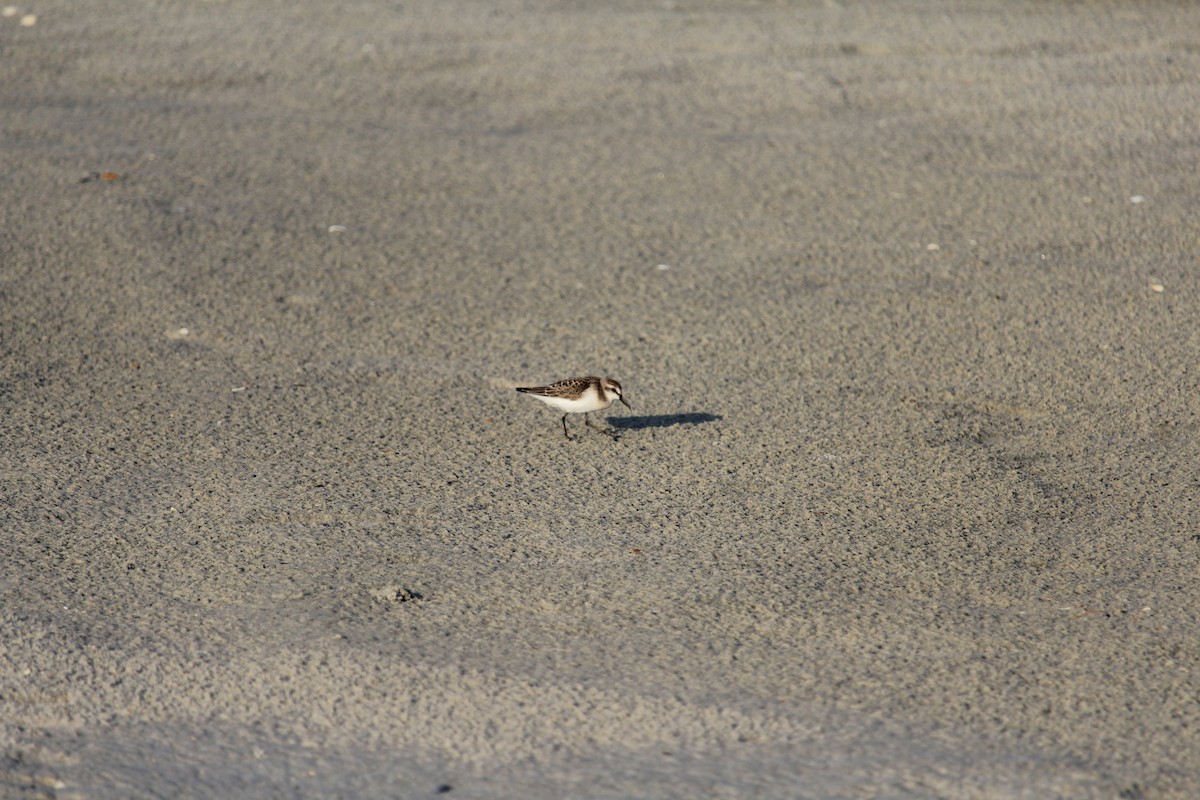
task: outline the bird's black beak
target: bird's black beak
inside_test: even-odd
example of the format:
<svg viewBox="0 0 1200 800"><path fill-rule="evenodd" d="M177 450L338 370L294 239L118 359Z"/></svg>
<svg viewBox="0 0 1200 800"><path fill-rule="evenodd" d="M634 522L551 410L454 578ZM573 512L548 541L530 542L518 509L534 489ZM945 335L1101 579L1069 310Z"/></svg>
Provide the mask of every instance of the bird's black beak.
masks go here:
<svg viewBox="0 0 1200 800"><path fill-rule="evenodd" d="M631 405L627 402L623 396L620 396L619 399L625 406L631 410L633 410L632 409Z"/></svg>

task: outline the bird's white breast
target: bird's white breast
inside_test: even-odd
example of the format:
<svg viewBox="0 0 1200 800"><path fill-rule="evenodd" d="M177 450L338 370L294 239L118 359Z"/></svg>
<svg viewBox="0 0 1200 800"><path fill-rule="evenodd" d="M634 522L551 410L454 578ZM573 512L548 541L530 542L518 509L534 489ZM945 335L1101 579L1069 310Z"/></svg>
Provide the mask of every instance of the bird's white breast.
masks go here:
<svg viewBox="0 0 1200 800"><path fill-rule="evenodd" d="M603 397L594 390L589 389L580 398L570 399L559 397L551 397L540 395L533 395L534 397L552 407L567 413L586 413L607 408L612 404L612 399Z"/></svg>

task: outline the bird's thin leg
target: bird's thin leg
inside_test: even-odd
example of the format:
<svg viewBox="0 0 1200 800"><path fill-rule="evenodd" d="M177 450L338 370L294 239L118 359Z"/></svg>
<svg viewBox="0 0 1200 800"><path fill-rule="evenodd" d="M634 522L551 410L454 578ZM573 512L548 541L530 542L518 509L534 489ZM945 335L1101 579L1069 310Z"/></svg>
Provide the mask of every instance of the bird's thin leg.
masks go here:
<svg viewBox="0 0 1200 800"><path fill-rule="evenodd" d="M609 436L611 438L615 438L615 434L608 430L600 428L592 424L589 416L585 414L584 417L586 425L599 432Z"/></svg>
<svg viewBox="0 0 1200 800"><path fill-rule="evenodd" d="M570 437L567 428L566 422L567 414L564 414L562 418L562 424L564 432L564 436L570 441Z"/></svg>

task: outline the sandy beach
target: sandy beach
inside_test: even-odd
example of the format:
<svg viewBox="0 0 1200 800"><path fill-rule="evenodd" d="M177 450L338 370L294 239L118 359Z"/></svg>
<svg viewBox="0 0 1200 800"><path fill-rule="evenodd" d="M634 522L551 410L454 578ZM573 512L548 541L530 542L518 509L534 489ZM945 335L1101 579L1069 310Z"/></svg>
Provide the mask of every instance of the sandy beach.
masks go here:
<svg viewBox="0 0 1200 800"><path fill-rule="evenodd" d="M1200 189L1200 4L1167 2L668 2L193 0L48 0L3 10L0 39L0 798L1090 798L1180 800L1200 796ZM512 389L585 374L618 378L631 405L592 415L607 437L534 401Z"/></svg>

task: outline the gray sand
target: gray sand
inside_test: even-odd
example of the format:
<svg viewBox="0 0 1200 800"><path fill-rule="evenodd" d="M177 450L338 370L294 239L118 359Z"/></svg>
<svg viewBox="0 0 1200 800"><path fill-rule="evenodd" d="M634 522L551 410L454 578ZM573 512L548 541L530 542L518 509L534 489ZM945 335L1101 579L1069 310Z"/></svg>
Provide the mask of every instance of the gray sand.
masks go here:
<svg viewBox="0 0 1200 800"><path fill-rule="evenodd" d="M11 797L892 798L1186 798L1200 795L1200 334L1196 273L1200 239L1200 5L1184 3L469 2L49 0L0 20L0 792ZM510 387L592 373L618 377L634 407L607 412L616 441L570 421L578 439L565 441L556 414Z"/></svg>

